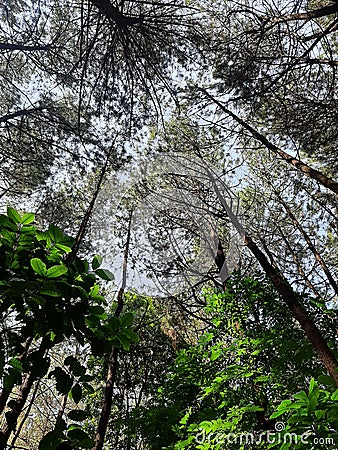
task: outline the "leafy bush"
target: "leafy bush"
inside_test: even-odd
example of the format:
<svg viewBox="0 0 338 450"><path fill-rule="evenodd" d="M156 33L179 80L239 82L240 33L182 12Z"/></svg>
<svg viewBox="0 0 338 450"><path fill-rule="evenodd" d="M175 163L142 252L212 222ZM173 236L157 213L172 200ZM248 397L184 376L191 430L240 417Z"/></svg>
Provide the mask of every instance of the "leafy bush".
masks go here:
<svg viewBox="0 0 338 450"><path fill-rule="evenodd" d="M108 270L100 268L102 260L98 255L93 258L91 271L87 262L77 257L70 257L74 240L66 235L57 227L52 225L45 231L40 231L33 225L34 215L29 213L21 215L12 208L7 208L7 215L0 215L0 313L2 318L0 340L1 412L5 411L5 424L0 432L1 445L5 446L11 434L15 429L18 419L34 382L46 376L55 379L57 393L71 397L75 404L79 403L85 392L93 391L90 383L92 379L85 366L72 354L66 355L62 366L52 367L48 352L63 341L71 339L77 341L80 346L90 345L92 356L109 355L113 346L129 350L130 342L137 340L137 335L130 329L133 318L130 313L119 318L106 313L106 302L99 292L99 286L96 282L97 275L106 280L111 280L112 276ZM67 415L72 422L68 424L60 417L54 429L41 439L40 450L58 448L66 442L69 448L90 448L93 442L78 423L85 419L85 413L77 408ZM63 347L70 353L72 346Z"/></svg>

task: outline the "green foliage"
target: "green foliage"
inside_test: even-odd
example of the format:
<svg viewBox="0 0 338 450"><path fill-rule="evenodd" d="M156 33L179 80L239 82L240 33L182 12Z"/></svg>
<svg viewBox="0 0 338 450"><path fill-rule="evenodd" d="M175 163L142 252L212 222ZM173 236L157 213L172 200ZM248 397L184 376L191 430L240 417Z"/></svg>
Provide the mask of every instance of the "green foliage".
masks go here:
<svg viewBox="0 0 338 450"><path fill-rule="evenodd" d="M268 430L274 431L276 416L271 416L281 401L296 392L301 386L305 387L310 373L321 375L321 369L314 357L305 337L293 321L289 313L268 281L260 274L250 277L244 277L235 273L227 283L225 292L207 290L203 293L207 303L205 310L213 324L201 337L197 345L180 351L164 385L159 392L156 406L148 411L140 425L141 432L145 434L150 449L174 448L209 449L231 449L248 448L235 441L227 440L227 436L245 436L251 433L266 435ZM249 448L266 448L266 441L251 443ZM157 430L161 430L160 436Z"/></svg>
<svg viewBox="0 0 338 450"><path fill-rule="evenodd" d="M99 293L99 287L96 281L96 274L107 281L113 278L107 269L97 269L103 260L95 255L92 266L96 273L89 272L89 266L87 262L78 258L68 261L67 257L75 240L65 235L58 227L51 225L42 233L33 224L34 214L21 214L9 207L6 215L0 215L0 312L3 318L0 342L1 351L0 370L4 396L9 395L16 386L20 387L23 375L27 374L33 382L49 373L48 377L55 380L56 391L62 395L68 395L76 405L82 400L85 393L94 391L90 383L94 378L87 373L87 368L73 355L66 356L62 366L57 366L50 370L50 359L46 352L66 339L75 339L80 346L90 345L93 357L110 354L112 347L116 346L128 350L132 342L138 342L138 336L132 329L133 315L128 313L119 319L106 313L106 301ZM90 448L92 444L90 437L83 431L80 424L73 424L67 428L64 422L45 436L40 443L39 449L55 449L65 441L69 448ZM9 411L5 416L15 424L19 412L16 400L12 400L7 403ZM85 416L77 409L67 415L71 420L83 421Z"/></svg>
<svg viewBox="0 0 338 450"><path fill-rule="evenodd" d="M309 385L308 391L303 390L293 395L293 399L286 399L279 404L277 409L271 416L271 418L276 418L284 424L283 430L280 434L283 441L283 447L277 446L277 443L271 444L268 448L299 449L305 449L304 440L313 441L314 438L325 444L325 449L333 449L337 448L338 440L337 434L338 430L338 389L334 389L334 384L332 379L325 375L319 376L319 382L312 378ZM297 441L292 443L288 442L287 437L292 434L298 437Z"/></svg>
<svg viewBox="0 0 338 450"><path fill-rule="evenodd" d="M130 334L132 324L136 327L138 337L128 351L120 350L119 356L112 408L105 444L108 448L131 449L139 447L140 439L139 427L140 422L154 431L157 435L161 435L168 429L161 429L161 424L155 421L145 420L146 410L156 402L157 390L165 380L165 376L169 365L174 359L175 351L170 340L161 328L161 322L158 318L163 315L162 306L154 299L134 293L126 292L124 296L124 312L116 323L121 329L130 330L127 335L136 339L135 333ZM89 367L94 375L98 388L85 399L86 409L90 413L86 421L87 429L94 430L96 426L96 420L102 401L102 390L100 386L105 380L104 375L107 365L107 360L104 356L101 360L90 358ZM163 420L170 417L170 407L163 407ZM173 438L175 434L169 425L169 435Z"/></svg>

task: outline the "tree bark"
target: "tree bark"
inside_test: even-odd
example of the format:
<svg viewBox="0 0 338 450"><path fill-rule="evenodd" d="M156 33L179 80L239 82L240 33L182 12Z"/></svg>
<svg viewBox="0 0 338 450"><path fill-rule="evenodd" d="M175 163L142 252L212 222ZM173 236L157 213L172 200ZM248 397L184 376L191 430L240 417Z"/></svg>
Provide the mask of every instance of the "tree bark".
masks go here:
<svg viewBox="0 0 338 450"><path fill-rule="evenodd" d="M36 379L32 372L25 373L24 379L15 398L14 403L11 407L10 411L5 414L5 418L4 423L0 431L0 442L6 444L11 434L16 428L18 418L24 406L27 399L29 393ZM44 355L49 348L52 343L48 338L43 338L40 344L39 351L40 354Z"/></svg>

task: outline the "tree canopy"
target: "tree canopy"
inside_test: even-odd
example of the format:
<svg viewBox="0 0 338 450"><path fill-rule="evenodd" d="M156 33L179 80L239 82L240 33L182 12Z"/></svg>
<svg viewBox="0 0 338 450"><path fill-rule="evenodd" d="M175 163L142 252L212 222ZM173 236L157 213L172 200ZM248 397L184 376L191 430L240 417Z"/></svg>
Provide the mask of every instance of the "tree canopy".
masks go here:
<svg viewBox="0 0 338 450"><path fill-rule="evenodd" d="M325 0L274 1L122 0L42 0L38 2L4 0L0 6L0 205L0 408L1 412L0 447L6 449L156 449L337 448L338 365L337 334L338 267L337 226L338 191L337 134L338 1Z"/></svg>

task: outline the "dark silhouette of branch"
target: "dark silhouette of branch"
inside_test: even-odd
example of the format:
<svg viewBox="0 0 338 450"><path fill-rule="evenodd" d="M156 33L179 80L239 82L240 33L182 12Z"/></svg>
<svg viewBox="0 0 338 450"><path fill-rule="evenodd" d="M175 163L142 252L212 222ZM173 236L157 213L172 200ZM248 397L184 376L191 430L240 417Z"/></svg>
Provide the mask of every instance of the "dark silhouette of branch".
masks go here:
<svg viewBox="0 0 338 450"><path fill-rule="evenodd" d="M53 46L49 44L47 45L30 45L16 44L4 43L0 43L0 50L11 51L16 51L14 50L23 51L49 51L52 47Z"/></svg>
<svg viewBox="0 0 338 450"><path fill-rule="evenodd" d="M325 37L324 36L327 34L334 32L338 30L338 24L335 25L335 26L331 28L329 33L323 34L326 32L322 31L318 32L311 35L307 36L303 38L302 39L303 42L307 42L313 39Z"/></svg>
<svg viewBox="0 0 338 450"><path fill-rule="evenodd" d="M322 65L328 65L332 67L337 67L338 65L338 61L336 60L327 59L313 58L304 58L298 57L300 58L295 57L294 59L307 64L313 65L317 64Z"/></svg>
<svg viewBox="0 0 338 450"><path fill-rule="evenodd" d="M86 212L83 218L75 240L75 244L73 245L72 250L67 256L65 260L68 263L73 261L76 256L78 252L86 231L90 219L98 196L106 175L111 154L112 150L114 146L114 142L109 151L104 165L101 171L100 176L95 189L92 199Z"/></svg>
<svg viewBox="0 0 338 450"><path fill-rule="evenodd" d="M38 379L35 384L35 387L30 399L29 404L25 412L24 416L20 422L20 424L15 431L15 434L10 444L10 448L18 448L14 446L16 445L15 444L20 435L22 429L30 413L35 401L41 381L41 379Z"/></svg>
<svg viewBox="0 0 338 450"><path fill-rule="evenodd" d="M246 130L257 140L263 144L267 149L280 156L284 161L293 166L303 174L317 181L322 185L336 194L338 194L338 183L321 172L313 168L307 164L289 154L270 142L267 138L238 116L227 108L218 100L204 89L202 88L198 88L206 97L214 103L224 112L231 117Z"/></svg>
<svg viewBox="0 0 338 450"><path fill-rule="evenodd" d="M32 114L39 111L43 110L43 107L35 107L37 108L24 109L17 111L13 113L9 113L5 115L0 117L0 123L6 122L6 121L20 117Z"/></svg>
<svg viewBox="0 0 338 450"><path fill-rule="evenodd" d="M265 17L261 19L268 21L266 22L281 23L296 20L308 20L316 18L320 18L334 14L338 12L338 3L333 3L333 4L314 10L305 12L286 15L279 17L273 17L269 18Z"/></svg>

